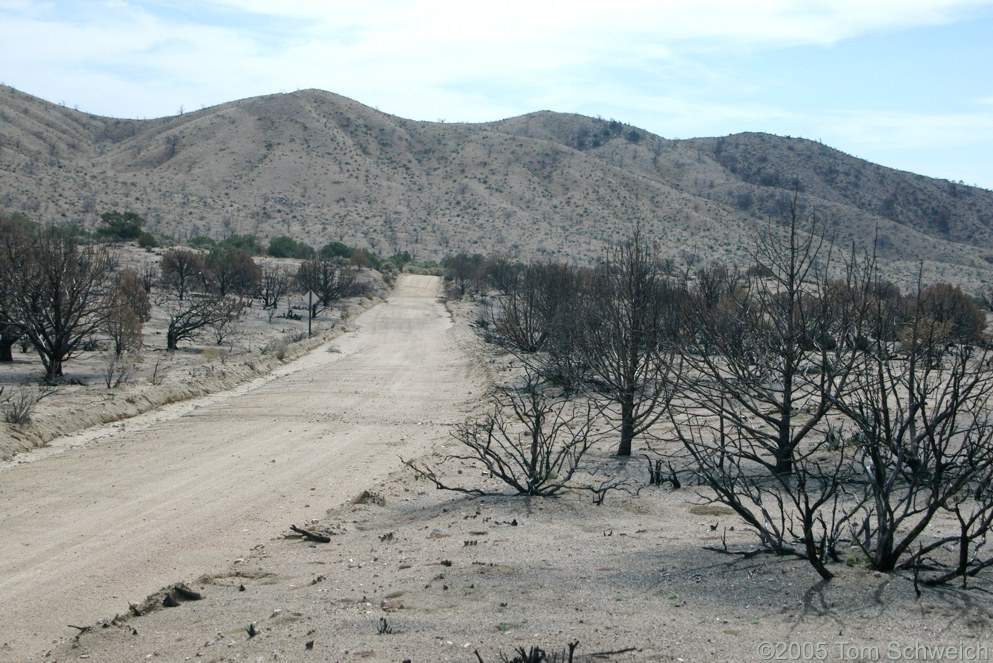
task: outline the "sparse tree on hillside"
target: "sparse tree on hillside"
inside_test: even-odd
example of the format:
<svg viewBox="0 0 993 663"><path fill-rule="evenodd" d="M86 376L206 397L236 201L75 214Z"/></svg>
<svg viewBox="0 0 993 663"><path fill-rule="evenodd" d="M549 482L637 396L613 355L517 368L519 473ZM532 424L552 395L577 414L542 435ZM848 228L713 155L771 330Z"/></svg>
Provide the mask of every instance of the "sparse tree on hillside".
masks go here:
<svg viewBox="0 0 993 663"><path fill-rule="evenodd" d="M379 270L381 266L381 261L377 254L372 251L361 248L355 248L348 260L353 266L370 268Z"/></svg>
<svg viewBox="0 0 993 663"><path fill-rule="evenodd" d="M288 236L280 236L272 239L267 250L268 255L277 258L286 258L309 259L315 257L315 251L311 246L303 242L300 242Z"/></svg>
<svg viewBox="0 0 993 663"><path fill-rule="evenodd" d="M252 256L257 255L263 252L262 248L259 244L257 238L254 234L246 234L242 235L236 234L231 234L221 241L208 245L208 248L215 248L235 250L240 250L245 252Z"/></svg>
<svg viewBox="0 0 993 663"><path fill-rule="evenodd" d="M354 249L340 241L336 241L324 245L321 249L318 257L329 260L334 259L350 259L354 251Z"/></svg>

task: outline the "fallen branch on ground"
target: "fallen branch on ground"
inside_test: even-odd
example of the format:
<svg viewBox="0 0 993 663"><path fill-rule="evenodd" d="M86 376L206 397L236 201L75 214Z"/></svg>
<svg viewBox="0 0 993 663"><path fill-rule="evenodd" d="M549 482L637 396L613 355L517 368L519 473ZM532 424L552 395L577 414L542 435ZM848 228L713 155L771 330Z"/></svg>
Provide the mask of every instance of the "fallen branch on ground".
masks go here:
<svg viewBox="0 0 993 663"><path fill-rule="evenodd" d="M320 543L328 543L332 540L328 536L291 525L289 529L299 534L304 538L308 540Z"/></svg>

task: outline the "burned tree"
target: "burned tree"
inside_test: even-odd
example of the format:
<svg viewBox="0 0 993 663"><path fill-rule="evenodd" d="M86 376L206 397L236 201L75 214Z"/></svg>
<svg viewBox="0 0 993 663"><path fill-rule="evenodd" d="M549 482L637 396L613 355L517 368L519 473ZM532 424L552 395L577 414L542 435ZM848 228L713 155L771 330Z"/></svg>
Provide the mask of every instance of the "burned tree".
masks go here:
<svg viewBox="0 0 993 663"><path fill-rule="evenodd" d="M792 474L796 450L821 422L832 406L832 397L843 387L848 371L837 362L834 352L840 321L828 298L817 296L826 286L830 250L813 230L803 230L796 198L792 199L787 228L770 227L757 241L753 257L768 278L752 278L739 289L727 289L715 305L708 299L710 292L700 292L688 312L688 330L682 358L694 376L689 385L695 404L740 430L747 441L742 451L751 460L775 474Z"/></svg>
<svg viewBox="0 0 993 663"><path fill-rule="evenodd" d="M469 255L463 252L448 257L442 262L446 268L445 275L445 280L453 285L458 298L462 298L472 289L478 290L483 268L483 257L478 254Z"/></svg>
<svg viewBox="0 0 993 663"><path fill-rule="evenodd" d="M36 231L34 225L20 215L7 215L0 213L0 268L0 362L13 362L12 348L22 337L24 333L19 321L13 298L17 277L14 265L10 262L13 256L19 255L28 245L31 234Z"/></svg>
<svg viewBox="0 0 993 663"><path fill-rule="evenodd" d="M304 292L311 291L316 295L317 299L312 304L310 318L316 317L319 310L329 307L336 301L350 294L356 279L357 268L342 259L336 258L319 258L302 262L296 274L296 279L299 289Z"/></svg>
<svg viewBox="0 0 993 663"><path fill-rule="evenodd" d="M671 376L679 326L680 290L666 282L667 267L637 229L632 237L609 253L604 261L595 271L581 304L581 331L584 362L600 390L618 410L620 435L617 456L630 456L634 437L649 429L664 413L674 388Z"/></svg>
<svg viewBox="0 0 993 663"><path fill-rule="evenodd" d="M993 563L993 554L982 550L993 515L993 494L989 491L993 470L993 422L990 410L993 387L993 355L987 347L966 343L960 329L931 315L935 310L926 303L935 290L919 287L906 303L873 297L859 333L863 341L857 352L851 388L836 400L837 407L853 423L855 432L851 441L864 482L863 500L851 513L853 543L864 553L870 567L884 572L921 565L943 547L958 548L952 570L939 574L940 581L971 574ZM941 512L954 515L960 531L921 539Z"/></svg>
<svg viewBox="0 0 993 663"><path fill-rule="evenodd" d="M172 351L176 350L180 341L196 339L206 328L228 323L241 315L243 304L238 298L230 296L222 297L212 293L194 293L189 295L181 302L177 300L169 306L169 319L167 331L167 350Z"/></svg>
<svg viewBox="0 0 993 663"><path fill-rule="evenodd" d="M142 325L151 319L151 303L139 273L129 268L119 272L114 276L112 285L108 298L111 310L102 328L111 340L115 357L120 358L126 351L139 351L142 345Z"/></svg>
<svg viewBox="0 0 993 663"><path fill-rule="evenodd" d="M222 294L211 279L206 264L201 255L190 251L174 251L168 263L163 256L163 286L158 297L158 304L164 308L168 315L168 325L166 335L166 347L168 351L175 351L181 341L195 340L206 329L219 325L227 325L241 315L244 305L242 299L234 294Z"/></svg>
<svg viewBox="0 0 993 663"><path fill-rule="evenodd" d="M209 288L222 298L232 295L242 298L252 298L256 293L261 275L261 271L250 254L243 249L222 247L213 249L206 257L204 261L206 282Z"/></svg>
<svg viewBox="0 0 993 663"><path fill-rule="evenodd" d="M107 297L110 276L115 266L114 260L105 247L81 244L73 235L55 229L37 230L23 243L5 240L0 247L4 255L0 263L0 281L6 293L7 315L14 319L37 352L44 366L46 382L53 383L62 380L64 362L77 353L83 342L99 330L113 309Z"/></svg>
<svg viewBox="0 0 993 663"><path fill-rule="evenodd" d="M293 279L291 275L286 269L279 267L267 267L262 268L256 295L265 309L276 309L279 305L279 301L289 293L293 284Z"/></svg>
<svg viewBox="0 0 993 663"><path fill-rule="evenodd" d="M714 492L716 499L733 509L757 533L765 549L806 558L825 580L833 575L826 567L843 532L844 517L838 517L841 483L851 464L851 453L825 453L842 434L828 416L847 387L854 361L839 339L851 338L866 283L854 258L848 266L849 279L841 289L829 280L830 246L811 229L802 229L797 197L792 198L787 226L770 228L757 240L753 257L758 268L747 282L714 288L702 280L688 309L686 342L681 346L682 370L681 397L671 410L672 429L695 460L700 475Z"/></svg>
<svg viewBox="0 0 993 663"><path fill-rule="evenodd" d="M503 284L506 291L491 316L491 322L502 343L512 351L524 355L534 354L544 349L550 338L558 334L569 316L574 315L579 286L577 270L565 265L546 263L535 263L527 266L518 272L515 278Z"/></svg>
<svg viewBox="0 0 993 663"><path fill-rule="evenodd" d="M176 249L165 252L160 261L161 282L164 288L170 290L179 301L183 301L188 292L203 288L206 283L206 266L203 254L199 252L187 249Z"/></svg>

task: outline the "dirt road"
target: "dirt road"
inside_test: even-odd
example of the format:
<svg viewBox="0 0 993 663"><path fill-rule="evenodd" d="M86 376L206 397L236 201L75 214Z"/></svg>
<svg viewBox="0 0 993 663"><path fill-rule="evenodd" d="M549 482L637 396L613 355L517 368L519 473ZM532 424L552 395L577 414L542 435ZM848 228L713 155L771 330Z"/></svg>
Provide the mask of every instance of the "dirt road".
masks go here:
<svg viewBox="0 0 993 663"><path fill-rule="evenodd" d="M439 278L404 276L389 300L355 319L355 330L285 368L276 378L236 391L90 434L86 444L65 448L0 473L0 660L15 660L44 651L58 635L66 635L68 624L84 625L122 611L162 586L226 566L252 548L352 498L401 465L398 456L415 457L444 435L478 396L473 363L458 348L448 316L438 301Z"/></svg>

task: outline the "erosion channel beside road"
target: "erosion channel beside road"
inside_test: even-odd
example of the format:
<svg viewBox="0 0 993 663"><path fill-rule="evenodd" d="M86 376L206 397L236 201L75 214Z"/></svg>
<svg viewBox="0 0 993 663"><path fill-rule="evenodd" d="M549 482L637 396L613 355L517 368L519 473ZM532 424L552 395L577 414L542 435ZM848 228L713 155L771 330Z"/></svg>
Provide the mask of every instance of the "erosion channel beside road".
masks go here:
<svg viewBox="0 0 993 663"><path fill-rule="evenodd" d="M18 660L42 652L72 624L86 625L123 611L159 588L229 564L253 548L352 498L400 466L400 455L410 459L426 452L478 400L482 380L475 363L459 348L449 316L439 301L441 282L437 277L403 275L388 301L370 309L355 319L355 329L289 365L289 369L251 389L208 397L168 415L107 427L88 441L4 470L0 480L0 660Z"/></svg>

